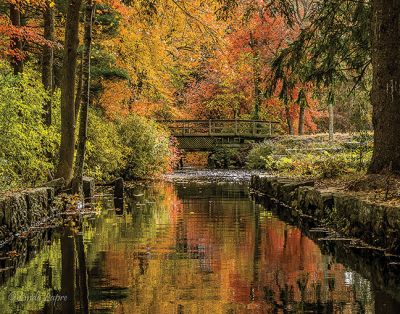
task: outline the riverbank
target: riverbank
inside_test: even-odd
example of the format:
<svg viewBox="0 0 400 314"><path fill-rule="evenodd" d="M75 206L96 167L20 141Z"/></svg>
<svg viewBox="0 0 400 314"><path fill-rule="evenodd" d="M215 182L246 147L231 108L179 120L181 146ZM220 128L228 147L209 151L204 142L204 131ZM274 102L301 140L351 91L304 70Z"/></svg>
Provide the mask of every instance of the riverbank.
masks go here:
<svg viewBox="0 0 400 314"><path fill-rule="evenodd" d="M59 208L55 204L55 193L54 188L48 187L42 187L44 188L27 189L25 190L0 194L0 244L18 234L26 232L31 228L52 218L60 212Z"/></svg>
<svg viewBox="0 0 400 314"><path fill-rule="evenodd" d="M299 136L286 136L276 137L259 144L255 144L248 154L246 165L250 169L256 169L263 170L278 176L305 177L324 179L333 179L345 176L353 175L357 175L365 172L371 159L373 146L371 134L335 134L334 140L329 140L329 134L319 134Z"/></svg>
<svg viewBox="0 0 400 314"><path fill-rule="evenodd" d="M339 191L335 189L318 187L313 180L303 180L288 178L254 175L251 180L251 186L255 191L276 202L286 207L287 211L300 219L307 219L313 222L315 226L322 226L331 228L338 232L334 237L339 237L355 246L366 245L373 247L375 251L381 251L381 254L389 253L400 254L400 211L399 207L369 200L345 191Z"/></svg>
<svg viewBox="0 0 400 314"><path fill-rule="evenodd" d="M84 207L86 201L90 201L94 195L95 187L95 179L90 177L84 177L82 186L83 192L83 199L72 195L62 194L61 192L64 187L64 181L59 179L49 182L43 187L23 189L21 190L12 190L0 193L0 247L11 241L16 237L25 236L35 228L45 228L50 225L60 225L63 220L59 218L68 211L80 207Z"/></svg>

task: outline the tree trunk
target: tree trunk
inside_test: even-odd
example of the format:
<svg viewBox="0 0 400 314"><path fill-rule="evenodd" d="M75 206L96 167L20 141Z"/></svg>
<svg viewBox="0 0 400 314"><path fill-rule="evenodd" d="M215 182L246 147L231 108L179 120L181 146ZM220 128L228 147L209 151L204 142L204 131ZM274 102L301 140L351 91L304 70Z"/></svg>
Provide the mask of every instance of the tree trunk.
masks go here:
<svg viewBox="0 0 400 314"><path fill-rule="evenodd" d="M372 8L373 12L372 23L372 53L373 79L371 97L371 101L373 108L374 144L374 148L372 160L369 169L369 173L379 173L384 170L388 170L394 172L400 172L400 65L400 51L399 47L400 29L400 2L389 0L374 0Z"/></svg>
<svg viewBox="0 0 400 314"><path fill-rule="evenodd" d="M63 177L66 181L67 185L69 185L71 181L73 173L74 152L75 138L75 107L74 102L75 80L76 71L77 51L79 40L78 34L79 26L79 13L82 0L69 0L67 12L65 31L65 38L62 73L61 94L61 140L59 157L59 161L57 169L57 177Z"/></svg>
<svg viewBox="0 0 400 314"><path fill-rule="evenodd" d="M76 159L75 164L75 175L73 185L73 193L81 193L82 189L82 182L87 136L88 110L90 102L90 63L92 39L92 30L94 10L95 4L94 6L93 0L86 0L85 19L84 48L82 63L82 103L80 107L79 139Z"/></svg>
<svg viewBox="0 0 400 314"><path fill-rule="evenodd" d="M259 120L259 115L261 104L262 98L260 86L261 77L260 70L260 57L258 52L256 52L254 58L253 62L254 62L253 68L254 74L254 118L255 120Z"/></svg>
<svg viewBox="0 0 400 314"><path fill-rule="evenodd" d="M22 54L23 50L22 41L19 37L15 36L14 35L11 39L10 47L14 52L15 53L11 60L11 66L12 66L14 70L14 74L16 75L23 72L23 65ZM10 16L11 24L16 27L21 27L21 18L20 11L17 5L15 4L10 4Z"/></svg>
<svg viewBox="0 0 400 314"><path fill-rule="evenodd" d="M329 124L329 140L332 141L334 137L334 114L333 105L333 101L329 101L328 106Z"/></svg>
<svg viewBox="0 0 400 314"><path fill-rule="evenodd" d="M305 106L301 105L300 104L299 115L298 133L298 135L303 135L304 133L304 129L305 111Z"/></svg>
<svg viewBox="0 0 400 314"><path fill-rule="evenodd" d="M46 125L50 126L52 122L52 104L53 84L53 75L54 53L53 47L45 45L43 49L42 64L42 82L44 87L48 93L50 97L43 105L43 118ZM54 13L54 10L50 4L50 0L47 0L43 15L44 21L44 37L46 40L53 41L55 40Z"/></svg>
<svg viewBox="0 0 400 314"><path fill-rule="evenodd" d="M254 104L253 119L258 120L259 120L259 114L262 98L261 89L260 87L261 75L260 54L258 50L257 52L257 43L254 37L252 32L251 31L249 35L250 39L249 45L252 50L253 62L252 61L253 71L254 96Z"/></svg>
<svg viewBox="0 0 400 314"><path fill-rule="evenodd" d="M83 74L83 54L82 52L78 75L78 81L76 90L75 103L75 121L77 121L79 114L81 104L82 100L82 96Z"/></svg>
<svg viewBox="0 0 400 314"><path fill-rule="evenodd" d="M286 118L288 127L288 131L290 135L294 135L294 130L292 118L291 119L289 107L286 104L285 110Z"/></svg>

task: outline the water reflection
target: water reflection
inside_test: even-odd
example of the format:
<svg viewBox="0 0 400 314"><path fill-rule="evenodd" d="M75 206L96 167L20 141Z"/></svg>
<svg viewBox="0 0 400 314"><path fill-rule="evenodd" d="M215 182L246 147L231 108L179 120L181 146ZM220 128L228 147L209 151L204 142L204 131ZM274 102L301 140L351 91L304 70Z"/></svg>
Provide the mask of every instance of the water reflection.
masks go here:
<svg viewBox="0 0 400 314"><path fill-rule="evenodd" d="M397 313L398 304L392 296L380 290L358 273L340 263L331 254L323 254L318 246L298 229L285 223L264 208L250 200L246 184L236 183L159 183L147 188L139 187L126 191L128 195L124 212L116 214L112 198L103 198L98 205L102 210L98 217L84 220L83 224L70 225L53 234L52 244L46 247L26 265L18 269L14 275L6 279L0 290L0 313L36 312L55 313L91 312L112 313ZM26 295L37 293L44 295L67 295L68 299L54 304L45 300L37 302L10 300L9 293L21 290Z"/></svg>

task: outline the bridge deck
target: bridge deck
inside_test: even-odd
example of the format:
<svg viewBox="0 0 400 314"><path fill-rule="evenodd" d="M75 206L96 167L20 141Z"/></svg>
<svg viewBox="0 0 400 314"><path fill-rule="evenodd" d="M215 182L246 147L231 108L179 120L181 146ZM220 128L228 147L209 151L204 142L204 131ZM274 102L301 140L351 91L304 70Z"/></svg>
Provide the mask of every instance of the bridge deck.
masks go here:
<svg viewBox="0 0 400 314"><path fill-rule="evenodd" d="M267 137L273 135L273 125L279 123L272 121L244 120L164 120L159 122L167 126L171 131L174 136L207 136L211 137L218 136L223 136L228 137L240 135L246 137Z"/></svg>
<svg viewBox="0 0 400 314"><path fill-rule="evenodd" d="M170 129L173 136L177 138L180 148L189 151L209 151L218 146L224 146L239 147L243 144L245 140L261 141L266 138L273 136L274 130L273 126L279 122L271 121L244 120L165 120L160 122Z"/></svg>

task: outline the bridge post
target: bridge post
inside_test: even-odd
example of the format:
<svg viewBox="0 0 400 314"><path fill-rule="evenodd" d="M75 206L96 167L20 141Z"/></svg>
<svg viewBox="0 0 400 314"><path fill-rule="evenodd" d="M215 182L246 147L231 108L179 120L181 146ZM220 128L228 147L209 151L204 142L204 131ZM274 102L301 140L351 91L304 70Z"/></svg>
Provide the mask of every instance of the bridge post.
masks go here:
<svg viewBox="0 0 400 314"><path fill-rule="evenodd" d="M252 123L252 134L253 136L256 135L256 124L254 120Z"/></svg>
<svg viewBox="0 0 400 314"><path fill-rule="evenodd" d="M212 122L213 121L209 120L209 133L208 131L209 135L211 135L212 131Z"/></svg>
<svg viewBox="0 0 400 314"><path fill-rule="evenodd" d="M270 120L269 125L269 135L272 136L272 123Z"/></svg>

